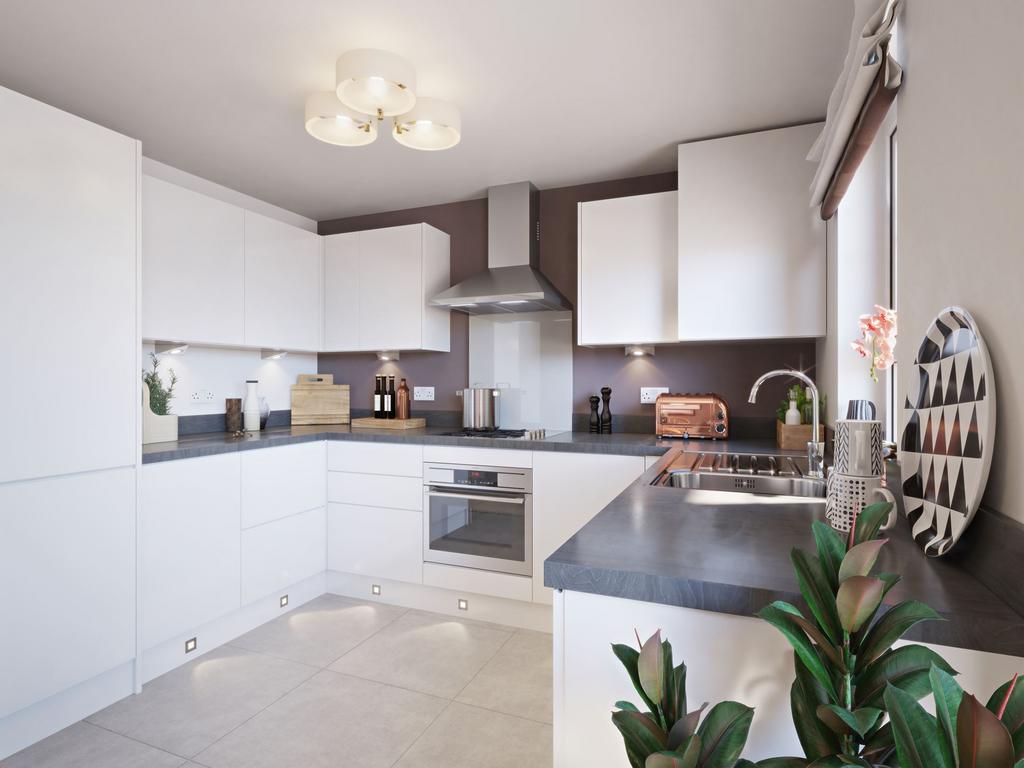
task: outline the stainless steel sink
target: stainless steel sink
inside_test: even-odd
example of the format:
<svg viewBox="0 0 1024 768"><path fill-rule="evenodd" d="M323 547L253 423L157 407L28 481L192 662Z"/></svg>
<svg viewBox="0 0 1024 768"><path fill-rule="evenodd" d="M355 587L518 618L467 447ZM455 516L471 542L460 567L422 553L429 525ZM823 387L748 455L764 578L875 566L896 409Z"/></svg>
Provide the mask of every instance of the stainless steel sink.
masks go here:
<svg viewBox="0 0 1024 768"><path fill-rule="evenodd" d="M651 484L669 487L743 493L823 499L826 495L826 485L824 480L807 476L807 459L803 457L721 453L680 453Z"/></svg>

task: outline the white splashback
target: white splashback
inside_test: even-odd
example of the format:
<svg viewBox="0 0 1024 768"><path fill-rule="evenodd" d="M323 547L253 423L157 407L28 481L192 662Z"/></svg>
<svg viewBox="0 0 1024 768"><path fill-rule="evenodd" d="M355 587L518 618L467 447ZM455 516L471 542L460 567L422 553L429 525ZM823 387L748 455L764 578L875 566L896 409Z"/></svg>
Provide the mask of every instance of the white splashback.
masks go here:
<svg viewBox="0 0 1024 768"><path fill-rule="evenodd" d="M471 315L469 323L469 385L494 387L502 390L499 405L499 425L505 429L544 428L550 431L571 431L572 409L572 312L537 312L502 315Z"/></svg>
<svg viewBox="0 0 1024 768"><path fill-rule="evenodd" d="M161 355L160 365L163 381L167 383L170 369L174 370L178 379L171 405L172 413L181 416L225 413L225 398L244 397L246 379L258 379L260 396L267 398L270 410L291 410L290 387L296 382L298 373L318 373L318 359L315 353L291 353L279 360L262 360L259 350L209 347L190 345L185 353L178 355ZM204 389L213 395L213 402L193 402L190 394ZM143 343L143 366L148 370L151 365L150 353L154 351L153 343Z"/></svg>

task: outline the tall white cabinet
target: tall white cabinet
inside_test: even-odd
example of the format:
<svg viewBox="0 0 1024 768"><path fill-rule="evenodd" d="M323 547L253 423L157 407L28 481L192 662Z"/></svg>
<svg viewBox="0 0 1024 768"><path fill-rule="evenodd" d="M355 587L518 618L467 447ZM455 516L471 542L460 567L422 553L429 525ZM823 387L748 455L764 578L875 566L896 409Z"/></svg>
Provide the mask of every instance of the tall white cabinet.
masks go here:
<svg viewBox="0 0 1024 768"><path fill-rule="evenodd" d="M0 583L6 585L0 639L0 758L131 692L135 637L135 588L136 476L139 454L138 200L140 146L136 141L0 87L0 262L0 327L5 329L0 401L5 404L5 428L0 431ZM57 707L46 700L61 692L71 692Z"/></svg>
<svg viewBox="0 0 1024 768"><path fill-rule="evenodd" d="M577 333L579 345L669 343L677 340L677 192L670 191L578 203L578 254ZM613 305L619 311L608 311Z"/></svg>
<svg viewBox="0 0 1024 768"><path fill-rule="evenodd" d="M816 166L805 158L822 126L818 123L679 145L678 154L679 297L678 337L683 341L816 337L825 335L826 226L809 202L809 188Z"/></svg>

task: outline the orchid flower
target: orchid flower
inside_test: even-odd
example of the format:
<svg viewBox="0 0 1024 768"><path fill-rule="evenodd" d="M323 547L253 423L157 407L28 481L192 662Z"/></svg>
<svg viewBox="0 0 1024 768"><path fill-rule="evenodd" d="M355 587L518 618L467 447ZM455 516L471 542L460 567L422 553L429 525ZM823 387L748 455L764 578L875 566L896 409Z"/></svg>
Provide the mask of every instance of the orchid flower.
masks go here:
<svg viewBox="0 0 1024 768"><path fill-rule="evenodd" d="M897 336L897 316L894 310L876 304L874 314L867 314L859 316L858 323L861 333L861 338L851 343L851 347L863 358L871 359L869 375L873 381L878 382L877 371L889 369L895 361L894 352Z"/></svg>

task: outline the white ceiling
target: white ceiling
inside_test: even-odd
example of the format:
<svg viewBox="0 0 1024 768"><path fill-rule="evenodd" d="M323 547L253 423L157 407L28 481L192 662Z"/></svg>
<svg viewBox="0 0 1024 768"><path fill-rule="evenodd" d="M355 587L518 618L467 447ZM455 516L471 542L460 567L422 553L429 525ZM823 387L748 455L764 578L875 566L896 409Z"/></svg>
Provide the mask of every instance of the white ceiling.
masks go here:
<svg viewBox="0 0 1024 768"><path fill-rule="evenodd" d="M684 140L820 119L845 54L852 15L851 0L265 0L0 0L0 83L141 140L145 155L317 220L480 197L490 185L528 179L543 188L667 171L675 167L674 145ZM430 154L401 147L385 132L368 148L337 148L313 140L302 128L306 92L333 88L335 57L356 47L382 47L409 58L417 68L420 94L455 101L463 113L463 142L452 150Z"/></svg>

